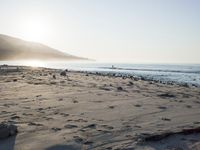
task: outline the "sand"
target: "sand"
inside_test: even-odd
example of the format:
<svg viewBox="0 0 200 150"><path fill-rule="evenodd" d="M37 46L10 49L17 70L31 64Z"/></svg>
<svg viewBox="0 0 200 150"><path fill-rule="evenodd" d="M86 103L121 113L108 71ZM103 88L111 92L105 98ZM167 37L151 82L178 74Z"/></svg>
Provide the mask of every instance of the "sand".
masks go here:
<svg viewBox="0 0 200 150"><path fill-rule="evenodd" d="M85 150L89 149L94 150L130 150L134 149L139 150L163 150L161 149L175 150L200 149L200 88L196 87L186 87L178 85L171 85L158 83L150 81L139 80L119 77L107 76L71 71L66 72L67 76L60 76L61 70L43 68L21 67L14 67L8 66L0 70L0 122L10 123L16 125L18 129L18 135L3 139L0 139L0 150Z"/></svg>

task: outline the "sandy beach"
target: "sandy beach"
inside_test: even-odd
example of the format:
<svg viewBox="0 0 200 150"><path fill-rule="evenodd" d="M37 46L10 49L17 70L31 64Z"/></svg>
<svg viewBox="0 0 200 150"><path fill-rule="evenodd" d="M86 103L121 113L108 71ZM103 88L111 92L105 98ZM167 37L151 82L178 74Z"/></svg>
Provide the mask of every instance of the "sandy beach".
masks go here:
<svg viewBox="0 0 200 150"><path fill-rule="evenodd" d="M93 74L81 72L69 71L63 73L63 70L42 68L22 67L17 67L7 66L0 70L0 123L12 124L17 126L18 133L14 136L0 139L0 150L96 150L165 150L200 150L200 88L196 87L186 87L178 85L173 85L157 83L152 81L147 81L130 78L117 77L98 74Z"/></svg>

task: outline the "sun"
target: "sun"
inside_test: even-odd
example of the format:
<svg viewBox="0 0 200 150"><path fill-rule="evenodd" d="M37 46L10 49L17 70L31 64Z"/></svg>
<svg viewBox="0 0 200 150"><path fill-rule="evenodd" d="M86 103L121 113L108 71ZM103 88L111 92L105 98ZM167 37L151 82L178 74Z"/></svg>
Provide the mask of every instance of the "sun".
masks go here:
<svg viewBox="0 0 200 150"><path fill-rule="evenodd" d="M24 20L23 21L21 24L21 28L24 39L30 41L41 42L45 40L47 37L48 39L49 30L49 26L50 26L45 19L39 18L37 17L33 18L35 17Z"/></svg>

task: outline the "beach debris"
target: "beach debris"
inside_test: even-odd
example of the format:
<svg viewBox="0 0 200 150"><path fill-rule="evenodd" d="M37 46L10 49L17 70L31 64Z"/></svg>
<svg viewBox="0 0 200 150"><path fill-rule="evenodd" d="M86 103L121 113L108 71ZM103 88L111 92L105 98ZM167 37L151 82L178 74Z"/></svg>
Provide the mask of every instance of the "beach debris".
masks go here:
<svg viewBox="0 0 200 150"><path fill-rule="evenodd" d="M119 91L123 91L123 89L120 85L119 87L117 87L118 92Z"/></svg>
<svg viewBox="0 0 200 150"><path fill-rule="evenodd" d="M189 88L191 86L187 83L182 83L182 86L185 87Z"/></svg>
<svg viewBox="0 0 200 150"><path fill-rule="evenodd" d="M126 79L127 77L126 76L122 76L122 79Z"/></svg>
<svg viewBox="0 0 200 150"><path fill-rule="evenodd" d="M6 123L0 123L0 139L3 139L7 138L11 136L13 136L17 134L17 126L16 126L12 124Z"/></svg>
<svg viewBox="0 0 200 150"><path fill-rule="evenodd" d="M51 129L56 132L61 130L61 128L58 128L55 127L51 128Z"/></svg>
<svg viewBox="0 0 200 150"><path fill-rule="evenodd" d="M56 75L53 75L53 79L56 79Z"/></svg>
<svg viewBox="0 0 200 150"><path fill-rule="evenodd" d="M18 79L13 79L13 82L16 82L17 80Z"/></svg>
<svg viewBox="0 0 200 150"><path fill-rule="evenodd" d="M63 71L59 74L62 76L67 76L66 71Z"/></svg>

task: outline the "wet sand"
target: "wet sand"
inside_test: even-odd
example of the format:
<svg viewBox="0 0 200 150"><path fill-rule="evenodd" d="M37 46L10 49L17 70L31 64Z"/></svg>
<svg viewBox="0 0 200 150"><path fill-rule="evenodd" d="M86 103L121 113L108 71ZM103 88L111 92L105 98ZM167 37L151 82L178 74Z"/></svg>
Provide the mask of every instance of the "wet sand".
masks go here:
<svg viewBox="0 0 200 150"><path fill-rule="evenodd" d="M80 72L66 71L67 76L60 75L61 70L43 68L21 67L15 67L7 66L0 70L0 122L5 122L13 124L18 127L18 135L0 140L0 150L31 150L35 149L40 150L84 150L88 149L95 150L129 150L136 149L141 150L184 149L182 150L193 149L200 150L200 88L196 87L186 87L178 85L171 85L135 79L109 76L104 76L100 74L92 74Z"/></svg>

